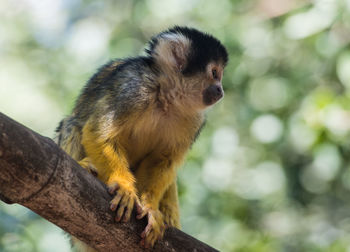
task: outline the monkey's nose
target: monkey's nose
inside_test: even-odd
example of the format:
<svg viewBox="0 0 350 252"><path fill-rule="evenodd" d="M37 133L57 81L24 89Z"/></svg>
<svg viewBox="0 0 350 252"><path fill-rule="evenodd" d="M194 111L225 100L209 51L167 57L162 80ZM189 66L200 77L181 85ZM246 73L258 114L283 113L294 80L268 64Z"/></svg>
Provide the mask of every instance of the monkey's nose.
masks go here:
<svg viewBox="0 0 350 252"><path fill-rule="evenodd" d="M223 97L223 90L221 86L217 85L212 85L210 86L204 90L203 95L203 100L206 105L211 105L215 103L217 101Z"/></svg>
<svg viewBox="0 0 350 252"><path fill-rule="evenodd" d="M215 97L217 97L221 98L223 94L222 88L219 86L215 85L211 86L213 87L213 91L212 92Z"/></svg>

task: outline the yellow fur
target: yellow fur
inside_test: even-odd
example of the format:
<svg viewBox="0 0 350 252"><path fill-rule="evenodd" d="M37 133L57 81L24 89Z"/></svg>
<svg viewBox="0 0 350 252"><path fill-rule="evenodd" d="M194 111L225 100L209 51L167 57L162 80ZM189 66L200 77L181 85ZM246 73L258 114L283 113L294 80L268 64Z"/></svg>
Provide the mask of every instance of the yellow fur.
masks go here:
<svg viewBox="0 0 350 252"><path fill-rule="evenodd" d="M127 208L129 215L134 203L142 205L143 214L151 214L149 221L153 225L148 235L151 245L163 235L165 225L169 226L180 227L178 201L176 187L176 169L181 163L191 142L191 137L198 128L189 126L193 123L193 114L191 119L183 116L184 112L179 111L183 115L178 117L174 114L168 115L154 103L143 113L131 115L125 123L121 124L117 121L110 126L92 119L85 124L82 130L81 142L86 156L81 159L79 163L90 171L97 172L99 179L104 182L112 189L118 186L118 193L111 203L111 208L118 206ZM123 215L122 210L117 210L117 217Z"/></svg>
<svg viewBox="0 0 350 252"><path fill-rule="evenodd" d="M137 218L147 217L148 223L141 236L144 247L151 246L162 237L166 226L180 227L178 200L176 182L176 169L183 161L186 153L198 134L204 122L204 109L218 101L223 95L221 80L224 66L227 61L227 52L216 39L192 29L175 28L175 30L159 34L151 44L148 57L112 61L101 68L90 80L77 100L72 115L63 120L58 128L59 136L58 144L83 166L106 184L110 193L114 195L109 207L116 212L116 221L128 221L135 204L137 211ZM194 41L200 46L205 44L202 38L219 50L210 52L219 55L207 55L203 53L197 59ZM193 68L185 74L186 68L191 69L193 60L206 59L208 67ZM201 40L192 39L188 34L201 37ZM184 29L184 33L176 31L178 29ZM87 246L80 243L83 250Z"/></svg>
<svg viewBox="0 0 350 252"><path fill-rule="evenodd" d="M163 214L163 219L166 225L178 228L181 228L181 226L179 218L180 218L179 207L177 189L176 181L173 181L172 183L166 191L163 196L163 197L160 202L159 208L160 210Z"/></svg>
<svg viewBox="0 0 350 252"><path fill-rule="evenodd" d="M196 134L202 121L202 114L188 108L187 104L179 104L170 100L175 98L166 93L159 93L159 99L162 103L161 108L157 102L150 103L146 110L141 113L130 114L127 121L112 120L113 116L108 114L96 119L93 114L83 127L81 133L76 132L74 136L70 136L61 146L78 161L81 166L93 173L97 173L98 178L106 184L112 192L118 192L111 202L111 209L116 211L116 218L119 222L123 215L126 222L129 218L134 204L142 206L141 216L148 215L148 222L152 227L146 235L147 242L152 246L162 235L166 226L180 227L179 212L176 184L176 169L182 162L189 147L193 141L192 136ZM81 147L77 149L75 140L79 140ZM80 248L84 248L84 244L79 244ZM98 103L105 103L102 98ZM181 89L177 93L181 93Z"/></svg>

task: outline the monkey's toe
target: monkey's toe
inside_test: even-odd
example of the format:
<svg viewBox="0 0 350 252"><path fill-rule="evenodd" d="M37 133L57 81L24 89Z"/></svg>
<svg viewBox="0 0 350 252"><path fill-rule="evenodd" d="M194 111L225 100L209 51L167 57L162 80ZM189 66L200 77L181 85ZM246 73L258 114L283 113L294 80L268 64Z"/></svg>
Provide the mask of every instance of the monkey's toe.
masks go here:
<svg viewBox="0 0 350 252"><path fill-rule="evenodd" d="M162 238L164 234L165 228L164 222L163 220L162 213L158 210L149 210L147 214L148 216L148 223L146 227L142 233L141 234L141 238L142 238L140 243L142 247L148 248L153 247L156 241Z"/></svg>
<svg viewBox="0 0 350 252"><path fill-rule="evenodd" d="M110 208L112 211L116 211L116 213L115 220L118 222L122 221L127 223L130 219L132 211L134 207L135 203L135 201L137 205L138 199L136 193L124 189L118 186L114 185L109 187L109 191L110 193L114 193L115 191L115 195L114 197L110 203Z"/></svg>
<svg viewBox="0 0 350 252"><path fill-rule="evenodd" d="M163 211L163 216L164 222L167 228L168 227L173 227L180 228L180 226L179 217L177 215L166 212L165 214Z"/></svg>

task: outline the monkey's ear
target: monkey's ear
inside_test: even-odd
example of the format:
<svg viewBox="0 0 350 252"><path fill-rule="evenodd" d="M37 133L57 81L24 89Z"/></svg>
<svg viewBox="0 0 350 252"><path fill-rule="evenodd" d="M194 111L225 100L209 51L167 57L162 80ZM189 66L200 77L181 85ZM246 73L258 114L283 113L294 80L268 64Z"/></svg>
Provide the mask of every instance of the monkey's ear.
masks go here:
<svg viewBox="0 0 350 252"><path fill-rule="evenodd" d="M182 71L186 66L191 44L190 40L182 34L166 33L157 37L151 46L150 50L148 52L155 60L161 67L167 67L173 70L178 71Z"/></svg>

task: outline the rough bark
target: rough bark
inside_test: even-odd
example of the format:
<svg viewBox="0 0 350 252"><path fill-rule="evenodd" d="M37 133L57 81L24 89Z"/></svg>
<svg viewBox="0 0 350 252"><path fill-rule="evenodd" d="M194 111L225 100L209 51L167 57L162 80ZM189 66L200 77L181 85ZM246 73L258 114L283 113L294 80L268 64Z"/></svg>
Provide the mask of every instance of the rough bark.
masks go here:
<svg viewBox="0 0 350 252"><path fill-rule="evenodd" d="M0 113L0 199L7 203L17 203L25 206L79 239L100 251L145 251L139 246L140 234L146 224L146 220L136 220L134 215L130 223L114 223L114 213L108 208L111 197L107 192L105 185L82 168L50 139L40 135ZM167 229L163 240L156 243L153 251L216 251L216 250L175 228Z"/></svg>

